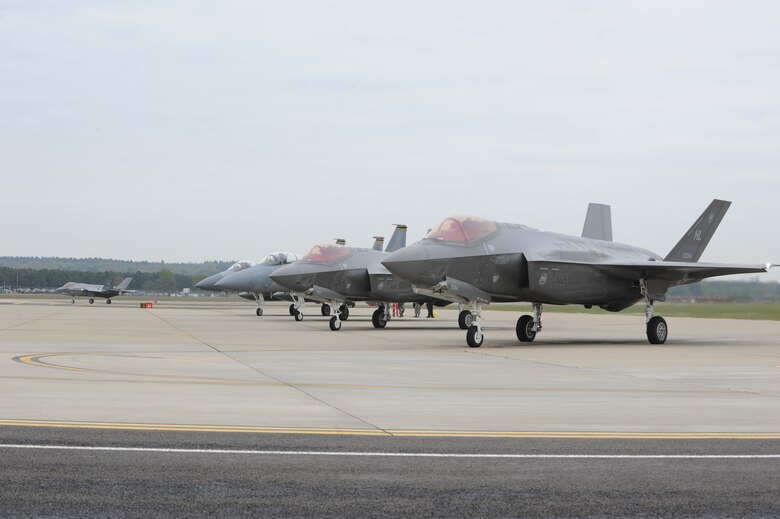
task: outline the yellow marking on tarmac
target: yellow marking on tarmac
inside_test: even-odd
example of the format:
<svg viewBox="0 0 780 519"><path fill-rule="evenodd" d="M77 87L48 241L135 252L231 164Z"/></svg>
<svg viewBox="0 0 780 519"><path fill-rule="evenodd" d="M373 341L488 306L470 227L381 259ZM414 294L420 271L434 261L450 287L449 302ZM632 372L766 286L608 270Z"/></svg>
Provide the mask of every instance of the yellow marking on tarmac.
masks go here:
<svg viewBox="0 0 780 519"><path fill-rule="evenodd" d="M125 430L232 433L317 435L374 436L413 437L509 438L582 439L754 439L780 439L780 433L676 432L645 432L641 433L621 432L577 431L468 431L369 429L337 428L230 426L127 423L25 420L0 419L0 426Z"/></svg>

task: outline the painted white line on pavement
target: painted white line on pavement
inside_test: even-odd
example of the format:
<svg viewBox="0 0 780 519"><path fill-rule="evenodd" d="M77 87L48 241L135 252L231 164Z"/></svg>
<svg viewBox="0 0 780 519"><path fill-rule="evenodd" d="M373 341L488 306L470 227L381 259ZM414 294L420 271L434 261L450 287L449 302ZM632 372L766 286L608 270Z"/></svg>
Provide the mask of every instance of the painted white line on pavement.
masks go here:
<svg viewBox="0 0 780 519"><path fill-rule="evenodd" d="M44 445L24 444L0 444L0 449L17 449L122 452L189 454L263 455L282 456L381 457L422 458L470 458L493 459L780 459L780 454L750 454L740 455L720 454L704 455L670 454L649 455L641 454L637 455L583 454L490 454L468 453L424 453L378 452L322 451L276 450L211 449L164 448L89 446Z"/></svg>

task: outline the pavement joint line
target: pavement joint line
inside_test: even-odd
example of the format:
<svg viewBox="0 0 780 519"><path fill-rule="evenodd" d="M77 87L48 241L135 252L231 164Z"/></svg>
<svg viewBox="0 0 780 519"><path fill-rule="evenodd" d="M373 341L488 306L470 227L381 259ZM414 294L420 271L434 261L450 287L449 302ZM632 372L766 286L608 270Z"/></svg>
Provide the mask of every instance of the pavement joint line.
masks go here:
<svg viewBox="0 0 780 519"><path fill-rule="evenodd" d="M433 458L476 459L593 459L616 460L718 460L753 459L757 460L780 459L780 454L710 454L706 455L696 454L634 454L630 455L618 454L522 454L452 453L410 452L313 451L309 450L268 450L171 448L137 447L86 446L77 446L42 444L0 444L0 449L84 451L98 452L141 453L200 454L297 456L350 457Z"/></svg>
<svg viewBox="0 0 780 519"><path fill-rule="evenodd" d="M316 435L363 436L453 438L508 438L569 439L657 439L661 440L700 439L780 440L780 433L762 432L755 433L701 432L696 433L676 432L636 432L576 431L460 431L385 429L348 429L305 427L291 427L208 425L153 424L110 422L66 421L54 421L11 419L0 419L0 426L79 429L125 430L156 432L189 432Z"/></svg>
<svg viewBox="0 0 780 519"><path fill-rule="evenodd" d="M297 386L272 375L268 374L240 359L235 357L211 344L196 337L190 333L181 329L167 320L153 312L150 312L153 316L160 320L179 332L204 345L216 352L249 369L267 378L275 381L293 390L298 392L315 401L340 413L379 431L383 430L382 429L364 419L338 407L316 396Z"/></svg>

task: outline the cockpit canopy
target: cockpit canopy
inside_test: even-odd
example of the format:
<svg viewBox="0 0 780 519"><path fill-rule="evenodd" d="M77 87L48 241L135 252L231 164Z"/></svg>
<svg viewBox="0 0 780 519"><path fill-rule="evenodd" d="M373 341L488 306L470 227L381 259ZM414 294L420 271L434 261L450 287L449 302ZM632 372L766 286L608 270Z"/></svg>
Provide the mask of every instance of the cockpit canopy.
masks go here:
<svg viewBox="0 0 780 519"><path fill-rule="evenodd" d="M237 272L249 268L255 264L254 262L247 260L243 260L238 262L237 262L227 269L230 272Z"/></svg>
<svg viewBox="0 0 780 519"><path fill-rule="evenodd" d="M349 256L352 252L350 248L341 245L329 244L323 245L316 245L313 247L303 256L302 261L307 263L328 264L335 263Z"/></svg>
<svg viewBox="0 0 780 519"><path fill-rule="evenodd" d="M446 218L433 229L425 238L427 240L436 240L457 243L470 243L484 238L497 232L498 227L495 222L475 217L454 216Z"/></svg>
<svg viewBox="0 0 780 519"><path fill-rule="evenodd" d="M273 252L268 255L262 260L261 264L266 265L281 265L290 263L300 260L297 254L285 252Z"/></svg>

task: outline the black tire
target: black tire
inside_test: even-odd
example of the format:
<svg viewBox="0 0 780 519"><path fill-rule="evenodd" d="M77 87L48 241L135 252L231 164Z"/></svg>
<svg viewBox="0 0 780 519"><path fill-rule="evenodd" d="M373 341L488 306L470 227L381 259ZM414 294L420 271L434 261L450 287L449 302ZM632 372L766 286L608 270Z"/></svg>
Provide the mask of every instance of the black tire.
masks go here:
<svg viewBox="0 0 780 519"><path fill-rule="evenodd" d="M468 346L472 348L476 348L480 347L483 343L484 339L484 335L477 326L473 325L468 328L466 339Z"/></svg>
<svg viewBox="0 0 780 519"><path fill-rule="evenodd" d="M322 304L321 309L321 315L326 317L330 315L331 314L331 310L329 305L325 304Z"/></svg>
<svg viewBox="0 0 780 519"><path fill-rule="evenodd" d="M72 299L71 302L71 304L74 304L75 303L75 299Z"/></svg>
<svg viewBox="0 0 780 519"><path fill-rule="evenodd" d="M386 327L387 323L387 319L382 308L379 308L373 312L372 317L372 323L375 328L381 329Z"/></svg>
<svg viewBox="0 0 780 519"><path fill-rule="evenodd" d="M295 321L297 321L299 322L303 320L303 315L301 311L296 310L294 316Z"/></svg>
<svg viewBox="0 0 780 519"><path fill-rule="evenodd" d="M340 320L344 321L348 320L349 316L349 309L346 304L345 305L341 305L339 309L339 314Z"/></svg>
<svg viewBox="0 0 780 519"><path fill-rule="evenodd" d="M647 324L647 335L648 341L652 344L663 344L666 342L668 335L668 327L666 322L661 316L654 316Z"/></svg>
<svg viewBox="0 0 780 519"><path fill-rule="evenodd" d="M112 303L111 299L107 299L106 302L106 304L110 304Z"/></svg>
<svg viewBox="0 0 780 519"><path fill-rule="evenodd" d="M263 316L264 310L263 312L263 308L257 308L256 310L256 314L258 317Z"/></svg>
<svg viewBox="0 0 780 519"><path fill-rule="evenodd" d="M533 317L529 315L523 315L518 319L516 327L516 332L518 339L522 342L532 342L536 336L536 332L532 330L533 324Z"/></svg>
<svg viewBox="0 0 780 519"><path fill-rule="evenodd" d="M291 304L289 308L289 313L291 316L295 316L296 309L294 304Z"/></svg>
<svg viewBox="0 0 780 519"><path fill-rule="evenodd" d="M459 313L458 320L458 324L460 329L467 330L473 325L474 318L471 312L467 310L464 310Z"/></svg>
<svg viewBox="0 0 780 519"><path fill-rule="evenodd" d="M329 322L329 326L331 331L338 331L340 330L342 326L342 322L336 317L338 316L332 316Z"/></svg>
<svg viewBox="0 0 780 519"><path fill-rule="evenodd" d="M92 298L89 299L89 304L94 304L94 299Z"/></svg>

